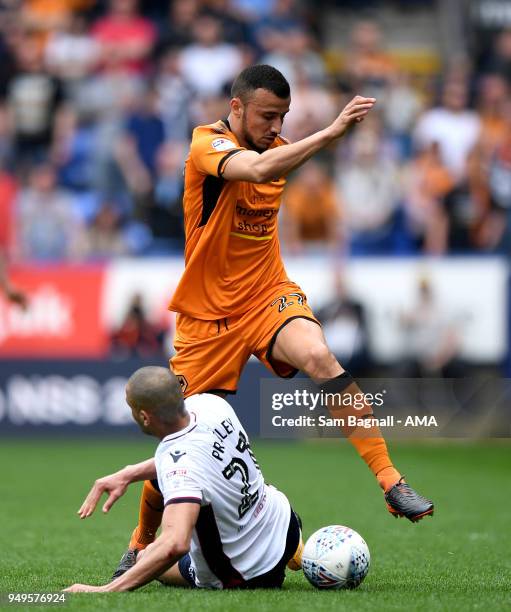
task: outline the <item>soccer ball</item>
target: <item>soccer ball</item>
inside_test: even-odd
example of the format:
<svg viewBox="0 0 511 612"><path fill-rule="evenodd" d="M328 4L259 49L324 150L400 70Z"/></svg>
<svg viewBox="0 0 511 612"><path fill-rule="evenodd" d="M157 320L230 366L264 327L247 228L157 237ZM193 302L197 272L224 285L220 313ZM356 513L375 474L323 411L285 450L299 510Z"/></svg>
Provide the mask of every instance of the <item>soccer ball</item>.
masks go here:
<svg viewBox="0 0 511 612"><path fill-rule="evenodd" d="M356 588L364 579L368 572L370 564L370 553L367 545L363 538L355 531L346 526L332 525L320 529L311 535L305 544L303 552L302 565L305 576L312 585L321 589L340 589L344 588L351 589Z"/></svg>

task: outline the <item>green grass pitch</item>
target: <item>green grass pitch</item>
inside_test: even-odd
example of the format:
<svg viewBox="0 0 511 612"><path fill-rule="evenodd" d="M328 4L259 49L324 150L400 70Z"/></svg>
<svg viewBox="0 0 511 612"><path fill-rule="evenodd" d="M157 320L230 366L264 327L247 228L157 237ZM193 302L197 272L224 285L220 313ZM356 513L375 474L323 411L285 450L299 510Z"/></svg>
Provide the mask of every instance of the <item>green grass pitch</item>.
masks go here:
<svg viewBox="0 0 511 612"><path fill-rule="evenodd" d="M456 442L418 445L391 444L393 459L415 487L436 501L436 515L417 524L389 516L375 481L347 442L322 441L306 443L259 443L253 444L267 480L285 491L303 519L305 536L323 525L343 523L359 531L371 547L372 563L368 577L358 590L321 592L312 588L301 573L289 573L282 591L218 592L166 588L154 583L134 593L71 596L64 609L101 610L257 611L340 610L480 610L489 611L511 609L511 446L509 442L468 444ZM0 592L54 592L74 582L102 583L108 578L124 549L137 517L139 488L138 484L105 516L100 513L83 522L75 514L93 479L151 454L155 446L142 438L129 441L88 440L0 441L0 511L1 523Z"/></svg>

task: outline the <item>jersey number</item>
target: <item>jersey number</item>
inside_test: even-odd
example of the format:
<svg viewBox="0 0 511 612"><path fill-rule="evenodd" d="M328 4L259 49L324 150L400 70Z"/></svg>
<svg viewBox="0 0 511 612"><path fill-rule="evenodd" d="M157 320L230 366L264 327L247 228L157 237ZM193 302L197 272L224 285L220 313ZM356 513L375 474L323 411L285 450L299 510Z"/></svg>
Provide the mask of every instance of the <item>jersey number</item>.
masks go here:
<svg viewBox="0 0 511 612"><path fill-rule="evenodd" d="M222 471L223 476L229 481L238 473L240 474L242 483L241 491L242 495L241 503L238 507L238 514L240 519L244 516L257 501L259 496L258 492L250 493L249 471L247 465L244 460L239 457L233 457L228 465ZM241 431L236 448L239 452L249 451L248 452L256 468L260 469L251 450L247 439Z"/></svg>
<svg viewBox="0 0 511 612"><path fill-rule="evenodd" d="M283 312L286 308L295 304L295 302L286 298L293 297L297 298L299 306L304 306L305 295L297 293L289 293L291 294L281 296L273 301L269 306L274 306L278 303L278 313Z"/></svg>

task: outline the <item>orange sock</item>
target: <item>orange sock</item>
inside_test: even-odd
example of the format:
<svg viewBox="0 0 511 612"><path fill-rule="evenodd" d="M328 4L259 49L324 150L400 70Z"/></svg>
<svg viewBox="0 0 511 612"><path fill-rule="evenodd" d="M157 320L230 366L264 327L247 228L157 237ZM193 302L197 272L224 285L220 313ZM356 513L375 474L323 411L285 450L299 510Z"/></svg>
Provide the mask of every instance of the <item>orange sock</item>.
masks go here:
<svg viewBox="0 0 511 612"><path fill-rule="evenodd" d="M156 533L161 523L163 510L163 498L159 490L153 485L151 481L145 481L140 502L139 518L139 522L131 537L129 548L136 548L141 551L149 544L155 540Z"/></svg>
<svg viewBox="0 0 511 612"><path fill-rule="evenodd" d="M399 481L401 477L400 473L395 469L389 456L385 441L382 437L374 438L368 438L358 437L352 434L349 439L361 457L366 463L376 477L382 489L386 491Z"/></svg>
<svg viewBox="0 0 511 612"><path fill-rule="evenodd" d="M356 426L351 428L347 427L342 427L343 432L349 439L357 451L376 477L382 489L386 491L399 481L401 477L400 473L395 469L389 456L386 444L377 425L372 425L368 428ZM345 418L351 415L357 418L370 418L373 413L372 405L365 402L365 396L356 382L347 371L339 376L326 382L322 387L326 391L352 396L353 401L348 403L339 402L334 394L332 397L332 401L329 407L330 412L333 417L340 416Z"/></svg>

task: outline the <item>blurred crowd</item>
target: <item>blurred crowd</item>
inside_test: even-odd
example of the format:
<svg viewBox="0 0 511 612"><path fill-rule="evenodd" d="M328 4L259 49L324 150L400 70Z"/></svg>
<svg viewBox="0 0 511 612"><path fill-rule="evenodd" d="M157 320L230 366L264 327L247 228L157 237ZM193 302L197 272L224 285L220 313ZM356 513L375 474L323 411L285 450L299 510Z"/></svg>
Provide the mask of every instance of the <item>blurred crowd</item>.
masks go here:
<svg viewBox="0 0 511 612"><path fill-rule="evenodd" d="M155 255L181 252L184 242L182 216L183 164L194 125L213 122L227 115L230 84L237 73L247 65L266 62L280 69L292 84L292 103L283 134L293 141L324 127L356 92L377 97L377 109L342 141L309 162L292 177L285 199L281 232L284 248L293 253L324 251L362 255L473 253L510 253L511 241L511 31L502 31L478 65L463 56L446 62L439 74L419 75L401 69L375 21L361 20L352 30L340 63L328 62L329 47L312 2L295 0L104 0L7 0L0 6L0 247L15 261L97 261L121 255Z"/></svg>
<svg viewBox="0 0 511 612"><path fill-rule="evenodd" d="M389 373L398 378L456 378L466 376L470 369L468 364L462 357L463 320L460 314L447 314L445 302L439 297L431 278L426 274L417 276L414 301L407 309L397 308L395 313L386 315L386 324L391 325L401 345L400 354L386 363ZM320 321L330 349L347 370L358 377L381 376L383 364L374 355L374 339L369 322L370 316L365 305L354 296L342 267L337 266L332 269L334 291L332 297L315 313ZM393 315L397 315L396 320L392 321Z"/></svg>

